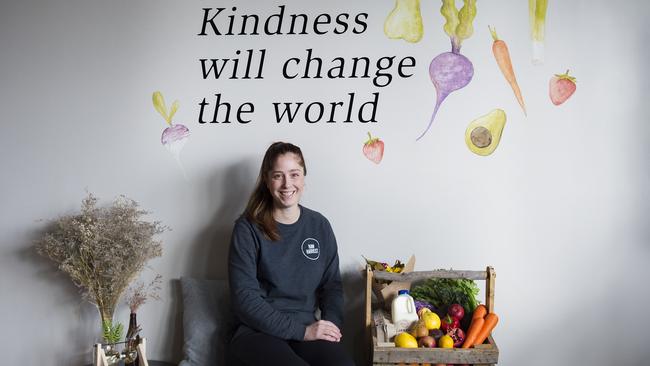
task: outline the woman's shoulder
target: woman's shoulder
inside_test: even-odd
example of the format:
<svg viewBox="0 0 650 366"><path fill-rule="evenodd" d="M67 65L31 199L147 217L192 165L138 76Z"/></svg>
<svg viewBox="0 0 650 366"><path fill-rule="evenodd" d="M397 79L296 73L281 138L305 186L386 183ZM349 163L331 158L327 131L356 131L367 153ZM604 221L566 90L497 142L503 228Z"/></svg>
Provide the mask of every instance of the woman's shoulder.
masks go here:
<svg viewBox="0 0 650 366"><path fill-rule="evenodd" d="M313 220L322 221L328 221L326 217L322 214L319 212L301 205L301 215L305 215L305 218Z"/></svg>
<svg viewBox="0 0 650 366"><path fill-rule="evenodd" d="M245 213L241 213L235 220L235 225L241 225L249 222L248 218L247 218Z"/></svg>
<svg viewBox="0 0 650 366"><path fill-rule="evenodd" d="M232 237L241 239L244 238L249 239L253 239L254 242L258 242L263 236L263 235L252 221L243 214L236 219L233 228L232 233Z"/></svg>
<svg viewBox="0 0 650 366"><path fill-rule="evenodd" d="M317 211L308 208L301 205L301 215L304 215L304 222L308 222L309 224L319 226L323 226L331 228L331 225L328 219L324 215Z"/></svg>
<svg viewBox="0 0 650 366"><path fill-rule="evenodd" d="M250 219L245 215L247 214L242 214L235 220L234 225L234 229L237 230L249 230L253 229L254 225Z"/></svg>

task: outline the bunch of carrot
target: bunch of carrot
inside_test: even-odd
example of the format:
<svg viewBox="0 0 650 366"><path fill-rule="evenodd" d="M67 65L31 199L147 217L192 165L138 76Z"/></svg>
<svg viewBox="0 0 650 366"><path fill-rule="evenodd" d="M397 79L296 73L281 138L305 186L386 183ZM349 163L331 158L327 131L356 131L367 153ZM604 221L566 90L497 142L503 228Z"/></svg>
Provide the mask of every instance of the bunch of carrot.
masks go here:
<svg viewBox="0 0 650 366"><path fill-rule="evenodd" d="M464 342L461 348L469 348L473 346L482 344L487 338L498 322L498 316L493 312L488 314L485 305L480 304L475 310Z"/></svg>

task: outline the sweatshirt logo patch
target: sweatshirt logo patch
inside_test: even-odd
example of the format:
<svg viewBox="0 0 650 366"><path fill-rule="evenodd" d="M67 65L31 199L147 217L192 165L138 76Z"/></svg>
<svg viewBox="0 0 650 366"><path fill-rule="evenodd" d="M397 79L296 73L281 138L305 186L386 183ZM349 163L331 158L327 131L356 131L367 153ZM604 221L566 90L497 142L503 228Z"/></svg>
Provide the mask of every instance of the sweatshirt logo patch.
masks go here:
<svg viewBox="0 0 650 366"><path fill-rule="evenodd" d="M302 242L301 248L303 255L307 258L311 260L317 260L320 255L320 244L316 239L312 238L307 238Z"/></svg>

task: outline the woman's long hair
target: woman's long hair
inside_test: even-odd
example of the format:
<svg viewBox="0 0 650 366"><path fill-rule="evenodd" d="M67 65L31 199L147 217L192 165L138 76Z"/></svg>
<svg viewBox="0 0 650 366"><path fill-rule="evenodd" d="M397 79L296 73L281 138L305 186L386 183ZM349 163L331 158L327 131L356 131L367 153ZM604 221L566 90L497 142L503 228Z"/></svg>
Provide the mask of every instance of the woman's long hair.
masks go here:
<svg viewBox="0 0 650 366"><path fill-rule="evenodd" d="M269 240L276 241L280 239L278 228L273 216L273 198L267 186L267 179L269 179L269 174L272 170L275 162L279 156L289 153L293 153L298 157L299 163L302 167L305 175L307 174L307 170L301 149L297 146L290 143L280 142L275 142L269 146L264 156L260 169L256 185L249 199L245 212L246 218L257 225Z"/></svg>

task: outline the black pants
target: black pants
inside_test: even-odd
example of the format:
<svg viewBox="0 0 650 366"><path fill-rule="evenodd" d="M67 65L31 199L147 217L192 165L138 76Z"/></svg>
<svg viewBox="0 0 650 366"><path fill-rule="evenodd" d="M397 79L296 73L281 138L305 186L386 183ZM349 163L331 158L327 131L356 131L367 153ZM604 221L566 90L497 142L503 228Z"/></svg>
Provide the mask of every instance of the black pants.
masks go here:
<svg viewBox="0 0 650 366"><path fill-rule="evenodd" d="M230 343L228 351L228 366L355 366L353 361L340 342L331 342L322 340L312 341L289 341L258 332L242 334L234 338Z"/></svg>

